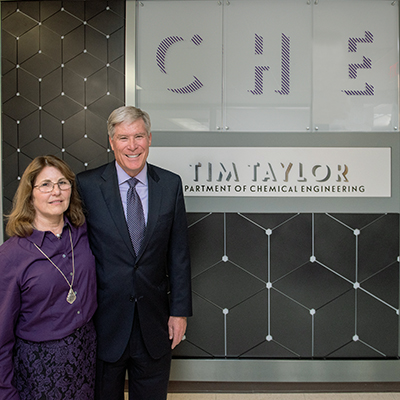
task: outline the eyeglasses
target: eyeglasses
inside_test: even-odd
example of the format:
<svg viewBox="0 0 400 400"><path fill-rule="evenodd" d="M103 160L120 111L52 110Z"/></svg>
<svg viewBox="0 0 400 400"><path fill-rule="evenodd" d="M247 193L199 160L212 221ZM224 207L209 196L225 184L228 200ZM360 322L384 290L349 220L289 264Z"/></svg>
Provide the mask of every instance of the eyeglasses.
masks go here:
<svg viewBox="0 0 400 400"><path fill-rule="evenodd" d="M69 190L70 189L72 185L71 184L68 180L61 180L55 183L51 182L44 182L39 185L35 185L34 187L37 187L40 192L44 193L48 193L53 191L55 185L58 185L59 189L63 191Z"/></svg>

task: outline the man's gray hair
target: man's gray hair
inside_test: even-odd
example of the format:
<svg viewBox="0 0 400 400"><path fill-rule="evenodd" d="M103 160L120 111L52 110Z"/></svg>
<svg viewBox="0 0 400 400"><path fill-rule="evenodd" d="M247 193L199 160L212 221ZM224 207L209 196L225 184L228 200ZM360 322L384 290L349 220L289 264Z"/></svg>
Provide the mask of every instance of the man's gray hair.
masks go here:
<svg viewBox="0 0 400 400"><path fill-rule="evenodd" d="M142 119L145 125L146 129L147 135L149 135L151 131L151 123L150 118L148 113L138 108L131 106L123 106L114 110L110 115L107 121L108 134L111 139L113 139L115 131L115 126L120 123L126 123L130 124L134 122L139 119Z"/></svg>

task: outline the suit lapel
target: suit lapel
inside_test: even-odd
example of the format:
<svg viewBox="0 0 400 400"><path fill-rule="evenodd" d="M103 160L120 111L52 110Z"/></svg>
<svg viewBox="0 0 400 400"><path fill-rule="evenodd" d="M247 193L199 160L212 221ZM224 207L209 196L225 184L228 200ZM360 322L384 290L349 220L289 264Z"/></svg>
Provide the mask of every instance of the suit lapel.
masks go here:
<svg viewBox="0 0 400 400"><path fill-rule="evenodd" d="M110 162L107 166L102 176L103 182L100 187L102 193L106 204L118 230L123 240L129 249L134 256L134 250L130 238L128 229L122 204L120 196L117 175L114 162Z"/></svg>

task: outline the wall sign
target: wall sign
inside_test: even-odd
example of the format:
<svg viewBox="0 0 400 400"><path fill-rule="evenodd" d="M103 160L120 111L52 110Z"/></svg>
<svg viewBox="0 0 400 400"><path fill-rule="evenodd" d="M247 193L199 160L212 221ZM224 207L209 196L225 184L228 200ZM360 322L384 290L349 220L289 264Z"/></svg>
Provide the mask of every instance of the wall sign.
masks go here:
<svg viewBox="0 0 400 400"><path fill-rule="evenodd" d="M243 197L391 197L391 148L385 148L239 148L170 147L151 147L149 161L176 172L182 177L185 196Z"/></svg>
<svg viewBox="0 0 400 400"><path fill-rule="evenodd" d="M233 0L226 2L206 0L144 0L137 3L137 33L135 37L127 37L127 47L136 45L136 69L127 67L127 74L136 70L136 99L127 98L127 103L136 104L150 113L153 121L153 130L210 131L226 130L239 131L390 131L398 130L398 2L386 0L350 0L288 1Z"/></svg>

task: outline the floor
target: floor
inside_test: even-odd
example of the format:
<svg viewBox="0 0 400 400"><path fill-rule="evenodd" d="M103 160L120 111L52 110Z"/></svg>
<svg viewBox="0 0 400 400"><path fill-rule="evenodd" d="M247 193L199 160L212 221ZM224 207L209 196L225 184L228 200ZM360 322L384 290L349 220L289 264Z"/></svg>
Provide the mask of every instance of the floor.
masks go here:
<svg viewBox="0 0 400 400"><path fill-rule="evenodd" d="M316 382L312 383L300 382L271 382L267 383L257 382L179 382L169 381L169 392L167 400L400 400L400 382ZM124 400L129 400L127 392ZM126 390L128 389L126 382Z"/></svg>
<svg viewBox="0 0 400 400"><path fill-rule="evenodd" d="M289 394L281 393L273 393L247 394L239 393L241 394L201 393L196 394L192 393L187 394L181 393L169 393L167 400L400 400L400 393L287 393ZM128 394L125 394L125 400L128 400Z"/></svg>

